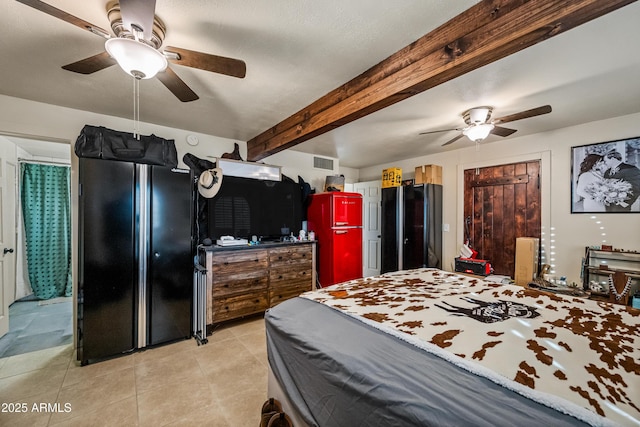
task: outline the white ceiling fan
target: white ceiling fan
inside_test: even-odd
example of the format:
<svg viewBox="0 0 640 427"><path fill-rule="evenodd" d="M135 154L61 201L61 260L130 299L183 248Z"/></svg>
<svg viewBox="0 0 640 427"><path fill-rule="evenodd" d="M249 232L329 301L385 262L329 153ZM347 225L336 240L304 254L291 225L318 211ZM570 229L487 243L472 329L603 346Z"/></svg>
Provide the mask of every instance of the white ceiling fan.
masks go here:
<svg viewBox="0 0 640 427"><path fill-rule="evenodd" d="M155 14L156 0L110 0L106 6L106 12L113 34L95 25L40 0L15 0L21 3L106 39L104 51L90 57L62 66L65 70L82 74L91 74L117 64L127 73L138 79L156 78L182 102L195 101L200 97L168 66L168 62L179 65L244 79L246 72L246 65L244 61L171 46L163 46L166 29L165 25Z"/></svg>
<svg viewBox="0 0 640 427"><path fill-rule="evenodd" d="M459 131L461 134L444 143L443 146L451 144L464 136L475 142L479 142L483 140L490 134L506 137L516 132L518 130L497 126L501 124L550 113L552 109L550 105L543 106L523 111L491 120L491 116L493 112L493 107L487 106L474 107L463 112L462 116L467 126L460 128L443 129L439 130L423 132L419 134L421 135L452 131Z"/></svg>

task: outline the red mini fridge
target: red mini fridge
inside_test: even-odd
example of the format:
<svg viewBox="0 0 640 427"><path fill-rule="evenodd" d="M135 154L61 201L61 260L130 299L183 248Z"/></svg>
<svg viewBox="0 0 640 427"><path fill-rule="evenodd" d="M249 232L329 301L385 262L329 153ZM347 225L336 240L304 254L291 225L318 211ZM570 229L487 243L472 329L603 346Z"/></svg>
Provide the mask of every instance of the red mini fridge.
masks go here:
<svg viewBox="0 0 640 427"><path fill-rule="evenodd" d="M328 192L310 195L310 202L307 213L307 230L315 232L318 251L317 268L319 286L325 287L345 281L362 277L362 197L359 193L339 192Z"/></svg>

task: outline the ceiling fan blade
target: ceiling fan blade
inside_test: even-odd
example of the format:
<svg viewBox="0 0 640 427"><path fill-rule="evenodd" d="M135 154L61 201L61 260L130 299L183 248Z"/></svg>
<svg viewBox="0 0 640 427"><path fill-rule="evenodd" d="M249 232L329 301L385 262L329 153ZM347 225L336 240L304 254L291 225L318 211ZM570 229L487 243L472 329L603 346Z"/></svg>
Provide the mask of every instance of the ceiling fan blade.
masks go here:
<svg viewBox="0 0 640 427"><path fill-rule="evenodd" d="M459 128L452 128L450 129L444 129L431 131L423 132L419 133L419 135L423 135L437 133L445 132L450 131L460 131L463 129Z"/></svg>
<svg viewBox="0 0 640 427"><path fill-rule="evenodd" d="M199 99L198 95L194 92L183 82L171 68L167 67L164 72L160 72L156 75L161 82L182 102L190 102Z"/></svg>
<svg viewBox="0 0 640 427"><path fill-rule="evenodd" d="M74 72L84 74L91 74L116 64L118 63L106 52L103 52L73 63L62 66L63 69Z"/></svg>
<svg viewBox="0 0 640 427"><path fill-rule="evenodd" d="M442 146L446 146L449 145L458 140L464 136L465 135L461 134L457 136L448 141L443 144L442 145Z"/></svg>
<svg viewBox="0 0 640 427"><path fill-rule="evenodd" d="M208 71L227 75L239 78L244 78L246 74L246 65L244 61L236 59L230 58L174 47L166 47L164 50L169 61L176 64L200 69ZM172 58L172 54L177 54L177 58Z"/></svg>
<svg viewBox="0 0 640 427"><path fill-rule="evenodd" d="M494 126L490 133L498 136L505 137L506 137L516 132L518 130L498 126Z"/></svg>
<svg viewBox="0 0 640 427"><path fill-rule="evenodd" d="M543 106L502 117L498 118L493 121L495 123L505 123L519 120L536 116L551 113L552 109L550 105Z"/></svg>
<svg viewBox="0 0 640 427"><path fill-rule="evenodd" d="M153 23L155 15L156 0L119 0L120 6L120 10L124 26L127 30L131 29L132 24L142 29L144 35L144 39L151 39L153 28Z"/></svg>
<svg viewBox="0 0 640 427"><path fill-rule="evenodd" d="M111 37L109 32L97 26L59 9L52 6L39 0L16 0L18 2L34 8L40 11L72 24L78 27L108 39Z"/></svg>

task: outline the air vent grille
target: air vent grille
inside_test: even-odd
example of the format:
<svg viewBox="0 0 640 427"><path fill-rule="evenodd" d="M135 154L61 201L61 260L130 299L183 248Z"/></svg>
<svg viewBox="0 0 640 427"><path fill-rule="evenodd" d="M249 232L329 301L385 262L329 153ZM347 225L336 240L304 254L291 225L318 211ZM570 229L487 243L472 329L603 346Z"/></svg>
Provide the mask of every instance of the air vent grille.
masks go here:
<svg viewBox="0 0 640 427"><path fill-rule="evenodd" d="M314 168L321 169L329 170L333 170L333 163L334 163L332 159L323 158L314 156Z"/></svg>

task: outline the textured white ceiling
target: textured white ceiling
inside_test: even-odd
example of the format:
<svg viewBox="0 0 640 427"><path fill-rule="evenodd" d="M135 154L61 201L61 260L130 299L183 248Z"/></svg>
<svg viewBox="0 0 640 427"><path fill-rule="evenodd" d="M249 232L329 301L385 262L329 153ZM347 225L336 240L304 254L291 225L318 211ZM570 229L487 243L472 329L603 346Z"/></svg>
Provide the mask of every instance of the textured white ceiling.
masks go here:
<svg viewBox="0 0 640 427"><path fill-rule="evenodd" d="M472 0L440 1L406 0L395 2L385 0L347 1L157 0L156 14L168 26L165 44L244 60L248 66L245 80L173 65L173 69L201 98L193 103L181 103L156 79L141 81L141 121L244 141L249 140L476 3ZM477 105L493 105L496 117L547 104L554 106L553 114L509 124L519 131L513 137L640 111L640 47L640 4L635 3L540 44L293 148L297 150L340 158L340 165L357 168L435 152L456 133L419 136L419 132L461 125L460 112ZM115 66L87 76L64 71L60 67L103 51L104 39L12 0L3 0L0 9L0 93L11 96L126 118L132 117L131 79ZM109 30L105 9L106 0L46 0L49 4ZM457 149L468 142L461 140L445 149ZM491 135L487 143L499 138Z"/></svg>

